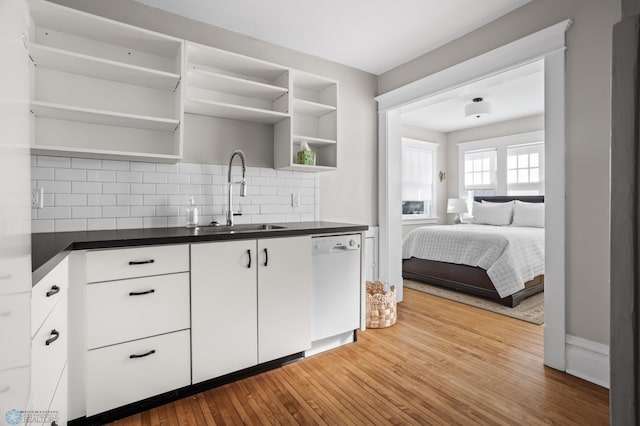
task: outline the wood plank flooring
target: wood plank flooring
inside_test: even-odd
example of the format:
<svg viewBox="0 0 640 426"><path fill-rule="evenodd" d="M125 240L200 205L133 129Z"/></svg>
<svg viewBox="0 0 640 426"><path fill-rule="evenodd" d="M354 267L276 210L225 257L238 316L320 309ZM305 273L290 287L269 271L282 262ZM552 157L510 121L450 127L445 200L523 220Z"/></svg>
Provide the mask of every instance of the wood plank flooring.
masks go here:
<svg viewBox="0 0 640 426"><path fill-rule="evenodd" d="M608 390L543 366L543 327L527 323L411 290L405 288L405 301L399 305L398 322L392 328L360 332L358 342L323 353L272 371L211 390L117 421L113 425L175 425L302 424L355 425L368 424L473 425L605 425L609 423Z"/></svg>

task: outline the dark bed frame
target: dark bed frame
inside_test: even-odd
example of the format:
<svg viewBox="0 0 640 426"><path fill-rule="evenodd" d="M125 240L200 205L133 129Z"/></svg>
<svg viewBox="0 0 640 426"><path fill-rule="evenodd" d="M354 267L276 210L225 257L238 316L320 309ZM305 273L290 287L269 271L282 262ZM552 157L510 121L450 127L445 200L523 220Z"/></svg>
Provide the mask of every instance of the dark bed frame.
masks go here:
<svg viewBox="0 0 640 426"><path fill-rule="evenodd" d="M475 267L464 265L413 258L403 260L402 269L403 278L424 282L491 299L509 307L515 307L524 299L544 290L544 275L540 275L525 283L524 289L504 298L500 297L485 270L479 267ZM544 196L476 196L474 201L506 202L516 200L538 203L544 202Z"/></svg>

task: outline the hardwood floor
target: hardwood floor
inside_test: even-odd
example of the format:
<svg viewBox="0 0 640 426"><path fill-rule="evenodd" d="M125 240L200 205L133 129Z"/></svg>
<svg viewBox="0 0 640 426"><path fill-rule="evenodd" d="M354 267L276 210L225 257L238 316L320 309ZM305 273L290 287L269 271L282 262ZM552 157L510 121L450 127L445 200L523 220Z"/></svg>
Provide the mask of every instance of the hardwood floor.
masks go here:
<svg viewBox="0 0 640 426"><path fill-rule="evenodd" d="M543 366L543 327L516 320L405 288L405 301L399 305L398 322L392 328L360 332L358 342L326 352L269 372L211 390L117 421L115 425L319 424L335 424L508 425L608 425L608 390Z"/></svg>

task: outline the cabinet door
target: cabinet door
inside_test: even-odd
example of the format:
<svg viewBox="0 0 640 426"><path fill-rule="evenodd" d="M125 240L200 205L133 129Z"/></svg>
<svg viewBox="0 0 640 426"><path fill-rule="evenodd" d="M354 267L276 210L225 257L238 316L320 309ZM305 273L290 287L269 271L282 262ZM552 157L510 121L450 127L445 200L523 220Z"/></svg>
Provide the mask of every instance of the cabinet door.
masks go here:
<svg viewBox="0 0 640 426"><path fill-rule="evenodd" d="M309 349L311 344L311 239L306 237L283 238L258 240L259 259L258 268L258 321L259 326L258 341L258 362L262 363Z"/></svg>
<svg viewBox="0 0 640 426"><path fill-rule="evenodd" d="M256 240L195 244L191 244L191 266L192 364L193 384L249 367L257 364L257 335Z"/></svg>

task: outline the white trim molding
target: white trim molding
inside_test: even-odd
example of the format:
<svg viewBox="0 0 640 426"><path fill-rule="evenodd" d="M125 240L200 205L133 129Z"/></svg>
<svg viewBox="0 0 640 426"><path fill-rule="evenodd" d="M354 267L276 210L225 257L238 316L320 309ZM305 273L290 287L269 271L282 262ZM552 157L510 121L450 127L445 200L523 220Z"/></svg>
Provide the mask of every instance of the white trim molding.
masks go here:
<svg viewBox="0 0 640 426"><path fill-rule="evenodd" d="M404 106L537 60L544 59L545 89L545 182L554 183L545 187L546 241L544 362L546 366L565 371L565 341L566 329L565 308L565 91L565 33L571 25L572 20L565 20L554 25L436 73L427 76L414 82L377 96L379 119L379 266L380 280L395 284L398 291L398 301L402 300L402 273L401 266L402 224L400 211L397 207L401 202L401 184L400 180L401 160L401 135L400 112Z"/></svg>
<svg viewBox="0 0 640 426"><path fill-rule="evenodd" d="M432 96L459 86L483 79L489 76L505 70L512 69L541 58L557 50L565 50L564 34L572 24L572 20L568 19L488 52L421 79L380 95L375 98L379 105L379 112L397 108Z"/></svg>
<svg viewBox="0 0 640 426"><path fill-rule="evenodd" d="M608 389L610 384L610 363L609 356L610 350L608 345L595 342L582 338L570 335L566 335L566 372L570 374L588 381Z"/></svg>

